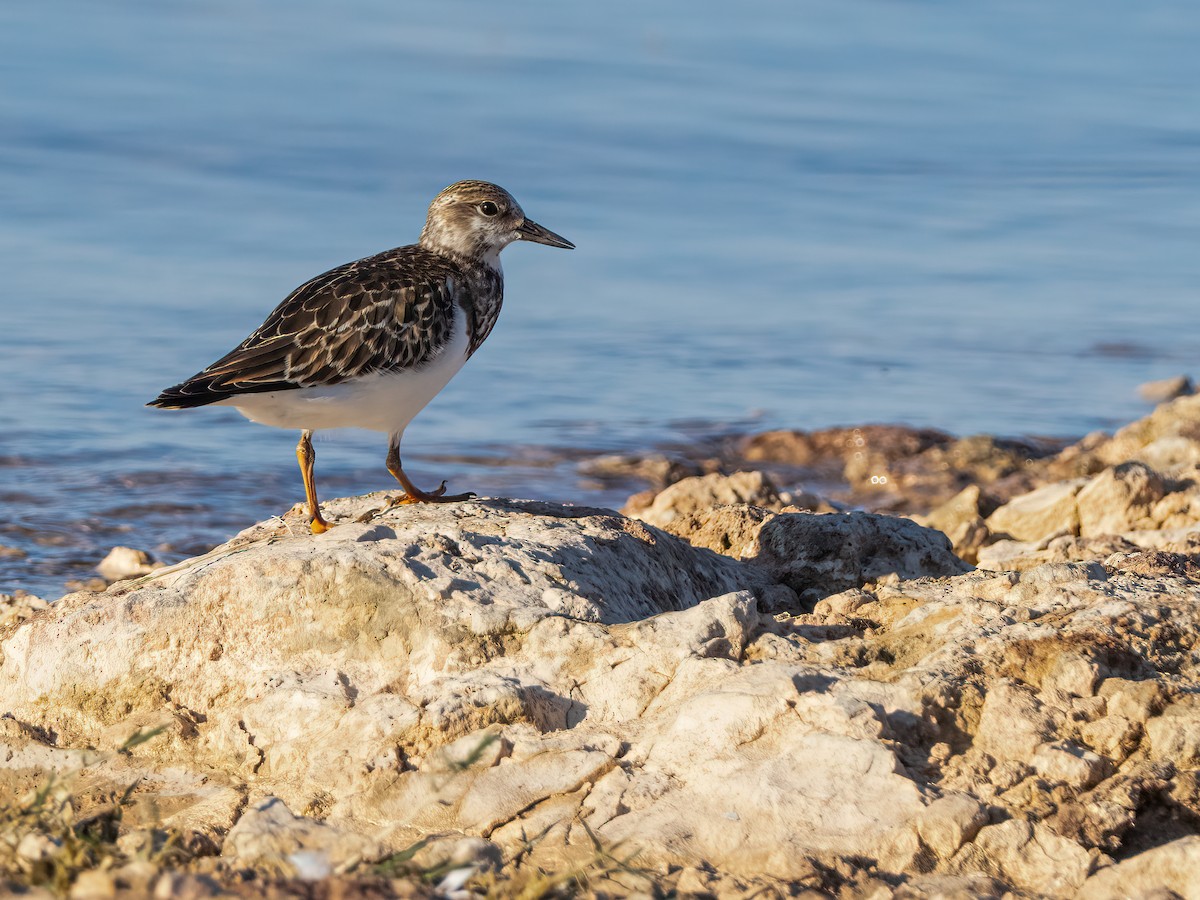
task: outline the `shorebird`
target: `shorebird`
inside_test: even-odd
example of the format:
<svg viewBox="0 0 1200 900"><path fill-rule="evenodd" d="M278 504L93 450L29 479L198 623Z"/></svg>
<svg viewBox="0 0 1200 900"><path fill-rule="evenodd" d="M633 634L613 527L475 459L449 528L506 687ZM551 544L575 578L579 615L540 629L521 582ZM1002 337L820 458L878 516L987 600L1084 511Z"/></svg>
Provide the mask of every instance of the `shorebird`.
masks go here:
<svg viewBox="0 0 1200 900"><path fill-rule="evenodd" d="M229 353L189 379L162 392L149 406L178 409L210 405L233 406L253 422L301 431L297 452L314 535L331 526L321 513L314 480L313 431L354 426L386 433L389 437L386 466L405 492L393 502L453 502L473 498L473 494L446 495L445 481L431 493L418 489L403 471L398 449L407 424L438 394L491 333L503 303L503 276L498 254L518 239L572 250L575 245L526 217L518 202L503 188L483 181L460 181L442 190L432 202L418 243L386 251L335 268L306 282L289 294L254 332Z"/></svg>

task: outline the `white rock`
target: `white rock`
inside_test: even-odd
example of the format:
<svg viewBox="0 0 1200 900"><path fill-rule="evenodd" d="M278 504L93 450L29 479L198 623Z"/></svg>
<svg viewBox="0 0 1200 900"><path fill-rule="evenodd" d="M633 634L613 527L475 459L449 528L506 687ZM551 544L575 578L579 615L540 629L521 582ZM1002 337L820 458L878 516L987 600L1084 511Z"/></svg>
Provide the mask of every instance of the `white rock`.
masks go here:
<svg viewBox="0 0 1200 900"><path fill-rule="evenodd" d="M27 619L35 613L49 607L47 601L35 596L26 594L16 595L0 593L0 627Z"/></svg>
<svg viewBox="0 0 1200 900"><path fill-rule="evenodd" d="M1026 494L1016 497L994 511L986 520L987 527L993 534L1006 534L1016 541L1039 541L1054 535L1079 533L1079 516L1076 503L1076 496L1086 483L1088 479L1076 479L1047 485ZM979 557L982 563L983 557L982 551Z"/></svg>
<svg viewBox="0 0 1200 900"><path fill-rule="evenodd" d="M999 760L1027 761L1044 741L1055 732L1055 718L1030 691L1004 678L995 682L986 695L975 741L976 747Z"/></svg>
<svg viewBox="0 0 1200 900"><path fill-rule="evenodd" d="M16 846L16 852L17 856L29 863L36 863L55 855L61 848L61 842L45 834L38 832L29 832L22 836Z"/></svg>
<svg viewBox="0 0 1200 900"><path fill-rule="evenodd" d="M665 527L675 520L720 506L746 504L769 508L778 509L784 505L780 495L768 476L757 470L729 475L713 474L685 478L667 487L656 495L648 506L629 505L625 510L628 514L658 527Z"/></svg>
<svg viewBox="0 0 1200 900"><path fill-rule="evenodd" d="M657 858L666 862L703 859L724 870L786 878L802 877L807 872L806 858L871 852L923 809L924 804L917 786L901 773L896 757L879 741L880 723L867 705L849 698L798 690L787 674L759 667L725 678L717 689L694 695L682 703L663 704L648 724L656 734L634 782L615 774L597 784L589 801L600 810L616 811L610 820L594 817L591 825L601 837L635 846L658 845Z"/></svg>
<svg viewBox="0 0 1200 900"><path fill-rule="evenodd" d="M1200 896L1200 835L1180 838L1099 870L1084 883L1078 895L1079 900L1122 900L1126 898L1165 898L1178 897L1187 900L1198 900Z"/></svg>
<svg viewBox="0 0 1200 900"><path fill-rule="evenodd" d="M972 840L987 821L987 809L976 799L965 794L949 794L931 803L920 816L918 822L918 831L922 840L940 859L948 860L966 843Z"/></svg>
<svg viewBox="0 0 1200 900"><path fill-rule="evenodd" d="M1096 662L1076 656L1062 655L1055 663L1043 682L1043 690L1056 691L1069 697L1091 697L1095 692L1096 687L1102 676L1100 667Z"/></svg>
<svg viewBox="0 0 1200 900"><path fill-rule="evenodd" d="M111 900L116 897L116 889L115 878L111 872L98 869L81 871L72 885L68 897L72 900Z"/></svg>
<svg viewBox="0 0 1200 900"><path fill-rule="evenodd" d="M1106 760L1092 752L1068 742L1057 741L1044 744L1036 750L1031 760L1031 765L1037 773L1047 779L1063 783L1076 790L1087 790L1109 774L1110 766Z"/></svg>
<svg viewBox="0 0 1200 900"><path fill-rule="evenodd" d="M750 563L769 582L777 582L778 596L764 592L765 609L771 612L795 613L799 608L795 594L808 601L885 578L910 579L961 574L972 568L954 555L946 535L905 518L860 512L815 514L794 512L776 513L746 504L705 510L670 522L668 530L693 544Z"/></svg>
<svg viewBox="0 0 1200 900"><path fill-rule="evenodd" d="M1192 438L1181 435L1168 435L1151 441L1136 451L1135 458L1160 471L1170 471L1200 464L1200 445Z"/></svg>
<svg viewBox="0 0 1200 900"><path fill-rule="evenodd" d="M1154 681L1134 681L1118 678L1108 678L1100 685L1099 695L1106 699L1106 709L1109 714L1121 716L1133 722L1142 723L1162 710L1166 693L1162 684Z"/></svg>
<svg viewBox="0 0 1200 900"><path fill-rule="evenodd" d="M325 823L293 814L284 802L277 798L269 797L248 808L226 837L221 854L240 866L250 867L261 865L292 872L298 877L308 880L318 880L329 875L337 868L361 861L371 861L385 854L380 843L360 834L340 830Z"/></svg>
<svg viewBox="0 0 1200 900"><path fill-rule="evenodd" d="M145 575L162 567L162 563L157 562L146 551L122 546L118 546L111 549L105 557L96 567L96 571L109 583Z"/></svg>
<svg viewBox="0 0 1200 900"><path fill-rule="evenodd" d="M1165 496L1166 488L1160 475L1144 463L1131 461L1103 471L1081 488L1075 497L1080 535L1085 537L1112 534L1119 534L1153 523L1151 519L1153 507Z"/></svg>
<svg viewBox="0 0 1200 900"><path fill-rule="evenodd" d="M1138 386L1138 392L1141 397L1149 402L1158 403L1169 401L1194 392L1194 387L1191 378L1183 373L1172 377L1146 382Z"/></svg>
<svg viewBox="0 0 1200 900"><path fill-rule="evenodd" d="M593 839L640 850L637 866L687 869L679 881L713 893L781 889L781 880L817 885L831 871L857 896L962 896L963 890L1068 897L1135 823L1136 798L1163 792L1167 770L1188 763L1199 663L1184 651L1200 634L1200 584L1166 570L1150 577L1085 563L1040 566L1025 572L904 579L880 576L868 590L830 591L839 572L865 573L882 552L864 540L842 549L836 527L774 544L779 568L725 558L613 513L503 501L399 508L352 525L381 500L331 501L326 514L344 523L318 538L300 534L301 520L261 526L203 558L157 573L140 586L71 596L0 630L0 784L77 769L98 794L139 781L139 805L127 811L129 829L178 828L224 843L227 859L263 859L310 878L429 839L455 869L483 869L542 833L532 863L560 872L595 858ZM814 589L837 595L806 613L777 619L759 614L758 594L790 567L808 566ZM167 730L126 752L113 753L133 733L161 725ZM199 887L173 875L153 887L162 896ZM1109 766L1079 741L1124 764L1082 795ZM888 517L871 517L871 529L887 534Z"/></svg>
<svg viewBox="0 0 1200 900"><path fill-rule="evenodd" d="M1146 720L1145 728L1150 744L1150 752L1153 758L1169 760L1183 770L1200 766L1200 703L1195 695L1191 695L1176 702L1164 709L1162 715Z"/></svg>
<svg viewBox="0 0 1200 900"><path fill-rule="evenodd" d="M1098 864L1099 852L1085 849L1045 827L1017 819L982 828L973 842L965 846L954 859L954 865L961 873L980 871L997 877L1034 896L1054 898L1072 898Z"/></svg>

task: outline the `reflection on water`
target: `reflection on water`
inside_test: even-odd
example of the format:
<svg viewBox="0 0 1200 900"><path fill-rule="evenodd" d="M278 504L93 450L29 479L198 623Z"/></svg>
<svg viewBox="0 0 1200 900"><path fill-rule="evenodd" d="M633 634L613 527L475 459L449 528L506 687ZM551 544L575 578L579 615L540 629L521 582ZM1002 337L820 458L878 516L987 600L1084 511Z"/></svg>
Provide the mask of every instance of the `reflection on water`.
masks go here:
<svg viewBox="0 0 1200 900"><path fill-rule="evenodd" d="M443 456L430 473L481 491L582 500L587 489L570 465L496 467L477 462L520 446L613 449L650 445L686 434L688 422L803 426L891 420L967 432L1079 434L1140 415L1135 385L1188 370L1200 349L1195 299L1200 211L1194 85L1200 81L1200 9L1181 0L1150 4L1016 2L990 8L927 2L684 3L399 5L382 1L173 4L64 2L0 8L0 262L5 276L0 298L0 541L29 555L0 558L0 590L29 586L50 594L118 542L190 553L298 499L292 435L248 425L228 409L166 414L141 404L234 346L297 283L335 264L415 239L431 196L463 177L490 178L511 189L532 216L579 245L571 255L518 247L506 251L508 302L496 332L453 384L408 431L406 453ZM388 487L381 437L350 436L317 446L324 494Z"/></svg>

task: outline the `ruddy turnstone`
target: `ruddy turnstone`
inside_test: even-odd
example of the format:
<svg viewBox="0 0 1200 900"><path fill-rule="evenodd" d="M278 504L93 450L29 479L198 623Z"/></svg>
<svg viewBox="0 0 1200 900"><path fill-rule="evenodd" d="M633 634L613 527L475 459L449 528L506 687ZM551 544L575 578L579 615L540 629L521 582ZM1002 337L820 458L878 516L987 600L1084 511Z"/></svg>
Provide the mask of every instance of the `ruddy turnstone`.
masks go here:
<svg viewBox="0 0 1200 900"><path fill-rule="evenodd" d="M297 451L314 534L331 527L321 514L314 481L313 431L354 426L390 434L386 466L406 492L397 502L449 502L470 499L474 494L445 495L445 482L431 493L417 489L402 469L399 448L405 428L459 370L490 334L503 304L503 277L498 254L509 244L520 239L573 250L574 244L527 218L517 201L500 186L480 181L462 181L445 188L432 202L418 244L394 249L339 266L297 287L240 346L184 382L165 390L148 406L175 409L214 405L233 406L252 421L277 427L302 429Z"/></svg>

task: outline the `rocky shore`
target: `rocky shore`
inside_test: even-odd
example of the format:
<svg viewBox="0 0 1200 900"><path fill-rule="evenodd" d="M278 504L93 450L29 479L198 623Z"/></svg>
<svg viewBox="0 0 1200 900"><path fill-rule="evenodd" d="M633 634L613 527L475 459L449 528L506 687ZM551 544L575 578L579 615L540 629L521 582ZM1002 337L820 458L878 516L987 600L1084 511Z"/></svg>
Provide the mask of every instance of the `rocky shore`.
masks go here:
<svg viewBox="0 0 1200 900"><path fill-rule="evenodd" d="M592 478L640 477L652 485L618 512L513 499L387 508L384 494L330 501L325 512L339 527L312 537L299 510L249 529L206 555L48 604L27 596L0 599L0 888L68 897L623 895L872 897L1200 897L1200 397L1188 393L1112 435L1093 435L1067 446L885 426L751 435L667 454L592 460Z"/></svg>

